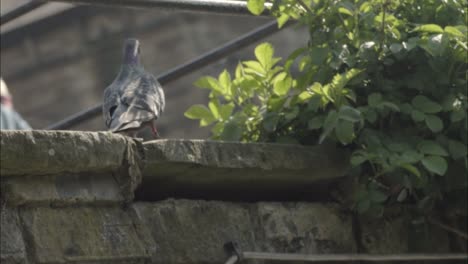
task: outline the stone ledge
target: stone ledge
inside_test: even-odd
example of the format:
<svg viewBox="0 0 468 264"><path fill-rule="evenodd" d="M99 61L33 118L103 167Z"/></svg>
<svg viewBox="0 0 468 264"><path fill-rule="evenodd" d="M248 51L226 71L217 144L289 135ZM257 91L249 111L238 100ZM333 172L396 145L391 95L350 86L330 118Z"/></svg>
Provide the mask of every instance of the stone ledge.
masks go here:
<svg viewBox="0 0 468 264"><path fill-rule="evenodd" d="M0 170L2 197L11 205L36 204L49 205L84 204L88 203L99 204L120 203L133 200L134 191L141 181L141 174L140 169L142 160L137 146L138 142L126 137L104 132L42 131L0 131L0 159L1 165Z"/></svg>
<svg viewBox="0 0 468 264"><path fill-rule="evenodd" d="M137 197L146 200L156 200L171 197L179 197L199 199L244 200L254 201L275 199L280 200L312 199L328 195L327 185L345 175L348 169L348 155L343 151L331 146L306 146L279 144L245 143L198 140L177 140L171 139L150 141L143 144L146 159L144 164L142 188L137 189Z"/></svg>
<svg viewBox="0 0 468 264"><path fill-rule="evenodd" d="M0 173L1 176L23 175L51 175L61 173L74 173L94 171L111 171L120 168L125 158L126 151L131 141L126 137L105 132L47 131L33 130L35 131L15 131L7 130L0 132L0 160L1 164Z"/></svg>
<svg viewBox="0 0 468 264"><path fill-rule="evenodd" d="M295 145L246 143L196 140L179 140L175 139L159 140L141 143L130 138L105 132L51 131L1 131L0 136L2 189L8 202L18 205L27 204L81 204L92 203L99 204L118 203L133 200L135 188L140 187L137 193L139 199L150 200L164 199L169 197L209 199L250 200L254 201L275 199L282 200L314 199L328 194L327 186L346 174L348 167L348 155L341 150L324 145L309 147ZM33 188L32 182L42 188ZM143 176L144 182L140 185Z"/></svg>

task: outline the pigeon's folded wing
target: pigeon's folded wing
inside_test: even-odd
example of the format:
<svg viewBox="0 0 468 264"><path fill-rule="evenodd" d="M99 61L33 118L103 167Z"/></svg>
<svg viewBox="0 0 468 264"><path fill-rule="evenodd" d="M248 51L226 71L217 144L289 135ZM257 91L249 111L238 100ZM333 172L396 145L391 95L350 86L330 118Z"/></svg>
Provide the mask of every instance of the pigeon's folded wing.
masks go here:
<svg viewBox="0 0 468 264"><path fill-rule="evenodd" d="M102 110L103 108L103 114L105 122L108 128L110 126L112 119L113 113L116 109L116 107L120 104L118 88L115 84L112 84L106 88L104 92L104 100Z"/></svg>

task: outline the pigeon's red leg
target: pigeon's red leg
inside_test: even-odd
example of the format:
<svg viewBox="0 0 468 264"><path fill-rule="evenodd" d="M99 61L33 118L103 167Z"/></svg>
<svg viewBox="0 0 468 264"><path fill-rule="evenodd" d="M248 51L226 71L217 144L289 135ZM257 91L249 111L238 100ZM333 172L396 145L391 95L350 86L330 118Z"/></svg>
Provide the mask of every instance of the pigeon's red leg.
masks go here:
<svg viewBox="0 0 468 264"><path fill-rule="evenodd" d="M160 136L156 128L155 122L153 120L152 122L151 120L150 125L152 132L154 138L159 138Z"/></svg>

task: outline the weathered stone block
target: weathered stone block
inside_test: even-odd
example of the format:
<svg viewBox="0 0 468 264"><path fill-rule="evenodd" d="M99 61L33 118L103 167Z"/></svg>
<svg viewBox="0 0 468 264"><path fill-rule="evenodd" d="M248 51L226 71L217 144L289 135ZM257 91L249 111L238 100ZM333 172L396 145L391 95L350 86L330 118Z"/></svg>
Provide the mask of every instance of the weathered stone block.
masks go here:
<svg viewBox="0 0 468 264"><path fill-rule="evenodd" d="M57 203L118 202L133 199L134 191L141 181L141 174L140 169L142 160L138 149L137 142L127 137L103 132L30 131L1 131L0 176L4 179L1 183L2 189L6 194L5 198L8 203L19 204L44 202L49 203Z"/></svg>
<svg viewBox="0 0 468 264"><path fill-rule="evenodd" d="M99 208L89 208L83 207L54 209L43 207L44 208L25 208L20 213L21 218L25 225L25 231L30 241L31 249L35 263L75 263L79 264L100 263L147 263L151 258L154 248L154 243L138 223L133 221L131 212L118 208L107 207Z"/></svg>
<svg viewBox="0 0 468 264"><path fill-rule="evenodd" d="M447 232L430 224L419 221L413 221L410 211L403 208L394 208L387 210L388 214L381 218L367 218L362 216L359 218L360 230L360 242L364 249L367 253L384 254L409 253L446 253L450 252L450 247L449 236Z"/></svg>
<svg viewBox="0 0 468 264"><path fill-rule="evenodd" d="M4 130L0 132L0 160L1 164L0 173L1 176L13 175L48 175L67 172L72 173L88 171L107 171L117 169L122 165L126 153L129 146L129 140L122 136L104 132L82 132L60 131L6 131Z"/></svg>
<svg viewBox="0 0 468 264"><path fill-rule="evenodd" d="M203 263L207 264L214 263L223 263L226 258L223 248L224 243L231 241L238 241L242 248L254 249L254 227L250 218L247 204L236 204L224 202L217 202L182 200L167 200L156 203L134 203L133 207L141 221L151 230L151 234L157 245L157 252L153 263L168 264Z"/></svg>
<svg viewBox="0 0 468 264"><path fill-rule="evenodd" d="M380 219L367 218L361 217L359 221L360 225L360 236L361 240L360 242L364 250L368 253L380 254L403 253L409 253L408 242L409 222L409 218L404 215L400 215L402 216Z"/></svg>
<svg viewBox="0 0 468 264"><path fill-rule="evenodd" d="M336 206L306 203L261 203L255 204L192 200L167 200L156 203L134 203L133 207L141 220L151 231L151 235L157 243L158 250L153 263L165 264L200 263L208 264L223 263L227 258L223 250L224 243L235 240L243 251L283 252L298 253L326 253L355 252L356 248L351 223L351 217L341 212Z"/></svg>
<svg viewBox="0 0 468 264"><path fill-rule="evenodd" d="M27 263L24 243L20 226L18 214L16 209L13 209L2 206L0 210L0 262L3 264L23 263Z"/></svg>
<svg viewBox="0 0 468 264"><path fill-rule="evenodd" d="M35 176L7 177L2 179L1 188L5 201L10 205L16 206L25 204L32 205L56 205L79 204L86 204L101 205L125 202L125 197L111 172L98 174L89 173L71 174L64 174L49 176L43 176L39 177Z"/></svg>
<svg viewBox="0 0 468 264"><path fill-rule="evenodd" d="M257 209L259 224L258 228L263 234L256 238L263 251L270 252L316 254L327 253L349 253L356 252L357 248L353 234L352 219L350 214L346 214L339 209L338 205L313 203L266 203L262 202L257 204Z"/></svg>
<svg viewBox="0 0 468 264"><path fill-rule="evenodd" d="M213 141L197 140L176 140L172 139L151 141L143 143L145 154L145 166L143 174L144 187L139 194L147 199L156 194L162 195L153 199L158 199L168 197L180 197L222 199L234 200L239 198L238 191L242 190L244 200L279 199L287 199L294 195L307 194L311 196L317 195L327 189L320 184L326 184L345 175L348 167L348 158L345 152L329 146L322 146L306 147L297 145L248 143ZM144 192L151 185L151 192Z"/></svg>

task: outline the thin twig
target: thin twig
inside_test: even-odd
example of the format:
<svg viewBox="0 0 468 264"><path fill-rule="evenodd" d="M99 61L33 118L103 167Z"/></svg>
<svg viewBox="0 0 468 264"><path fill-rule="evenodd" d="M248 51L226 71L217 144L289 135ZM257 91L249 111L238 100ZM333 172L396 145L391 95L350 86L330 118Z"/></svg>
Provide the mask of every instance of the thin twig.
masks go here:
<svg viewBox="0 0 468 264"><path fill-rule="evenodd" d="M430 223L436 225L445 230L452 233L457 235L467 240L468 240L468 234L462 231L447 225L432 217L429 217L428 220Z"/></svg>

